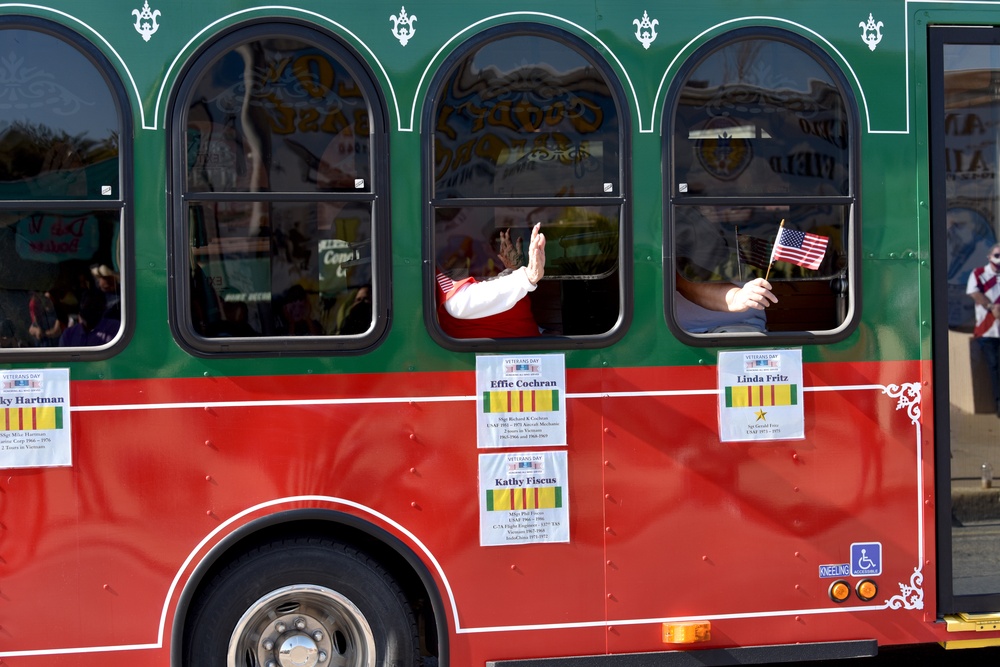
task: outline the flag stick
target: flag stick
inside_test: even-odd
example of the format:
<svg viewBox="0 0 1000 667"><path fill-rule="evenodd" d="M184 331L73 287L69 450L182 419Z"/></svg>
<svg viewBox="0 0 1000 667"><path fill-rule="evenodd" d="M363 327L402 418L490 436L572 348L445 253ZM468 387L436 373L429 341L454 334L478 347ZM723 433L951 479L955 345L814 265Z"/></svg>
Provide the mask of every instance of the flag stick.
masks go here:
<svg viewBox="0 0 1000 667"><path fill-rule="evenodd" d="M743 279L742 272L742 263L741 258L739 236L738 229L738 225L734 225L734 230L737 253L738 268L738 272L740 283Z"/></svg>
<svg viewBox="0 0 1000 667"><path fill-rule="evenodd" d="M774 251L776 247L778 241L781 235L781 231L783 228L785 220L782 219L779 226L779 231L772 246L772 251L771 256L768 267L765 277L765 281L768 281L770 271L773 264Z"/></svg>

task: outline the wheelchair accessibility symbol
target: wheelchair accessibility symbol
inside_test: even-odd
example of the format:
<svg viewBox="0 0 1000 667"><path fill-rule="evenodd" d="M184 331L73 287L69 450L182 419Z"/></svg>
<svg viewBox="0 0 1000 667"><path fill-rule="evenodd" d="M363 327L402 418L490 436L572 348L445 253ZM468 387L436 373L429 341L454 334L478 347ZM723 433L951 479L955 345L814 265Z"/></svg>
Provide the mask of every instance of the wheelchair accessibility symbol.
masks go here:
<svg viewBox="0 0 1000 667"><path fill-rule="evenodd" d="M881 575L882 571L882 547L881 543L876 542L874 543L853 543L850 548L851 558L850 567L852 576L874 576Z"/></svg>

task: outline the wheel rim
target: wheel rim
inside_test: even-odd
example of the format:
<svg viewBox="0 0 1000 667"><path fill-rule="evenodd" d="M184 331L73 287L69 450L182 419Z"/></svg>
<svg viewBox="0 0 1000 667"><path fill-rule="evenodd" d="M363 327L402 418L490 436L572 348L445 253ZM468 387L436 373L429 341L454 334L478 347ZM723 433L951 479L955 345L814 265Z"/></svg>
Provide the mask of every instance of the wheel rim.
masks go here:
<svg viewBox="0 0 1000 667"><path fill-rule="evenodd" d="M272 591L262 597L245 612L231 634L227 662L228 667L375 667L374 635L363 613L348 598L328 588L311 585L294 585Z"/></svg>

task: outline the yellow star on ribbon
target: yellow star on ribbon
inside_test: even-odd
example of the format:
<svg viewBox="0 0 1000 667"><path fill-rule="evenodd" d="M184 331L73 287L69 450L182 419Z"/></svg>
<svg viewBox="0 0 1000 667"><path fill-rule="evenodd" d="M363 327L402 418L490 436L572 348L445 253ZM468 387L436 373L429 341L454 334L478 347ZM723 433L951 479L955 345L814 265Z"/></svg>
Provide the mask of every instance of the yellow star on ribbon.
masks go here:
<svg viewBox="0 0 1000 667"><path fill-rule="evenodd" d="M755 413L757 418L756 421L766 421L765 416L766 418L766 412L765 412L761 409L760 409Z"/></svg>

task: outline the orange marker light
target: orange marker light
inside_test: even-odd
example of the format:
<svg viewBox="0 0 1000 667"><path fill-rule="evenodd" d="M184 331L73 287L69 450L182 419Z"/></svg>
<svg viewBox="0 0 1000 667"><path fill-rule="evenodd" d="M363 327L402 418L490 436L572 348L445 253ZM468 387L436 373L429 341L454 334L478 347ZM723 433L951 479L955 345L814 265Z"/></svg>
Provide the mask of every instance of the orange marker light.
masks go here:
<svg viewBox="0 0 1000 667"><path fill-rule="evenodd" d="M843 580L838 580L832 583L829 590L830 598L835 602L840 603L844 602L849 597L851 589L848 583Z"/></svg>
<svg viewBox="0 0 1000 667"><path fill-rule="evenodd" d="M878 591L877 586L874 581L868 579L864 579L859 581L856 588L856 592L859 598L864 601L869 601L876 597Z"/></svg>
<svg viewBox="0 0 1000 667"><path fill-rule="evenodd" d="M708 641L711 639L711 624L707 621L691 621L687 622L661 623L661 638L663 643L686 644Z"/></svg>

